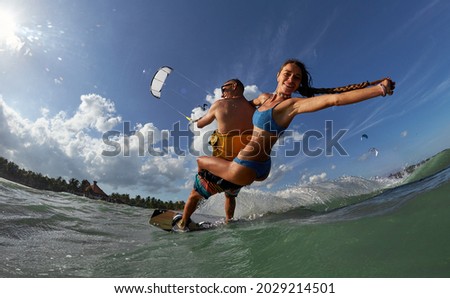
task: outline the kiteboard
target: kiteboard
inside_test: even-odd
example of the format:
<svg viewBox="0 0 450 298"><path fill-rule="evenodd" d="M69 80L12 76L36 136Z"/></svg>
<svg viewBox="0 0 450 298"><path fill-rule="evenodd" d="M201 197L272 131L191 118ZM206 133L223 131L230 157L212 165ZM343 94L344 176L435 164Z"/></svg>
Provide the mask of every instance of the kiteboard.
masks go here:
<svg viewBox="0 0 450 298"><path fill-rule="evenodd" d="M172 222L174 217L180 213L176 211L163 209L155 209L149 221L150 225L152 225L165 231L172 232ZM198 231L214 228L216 226L210 222L204 221L197 223L191 220L189 224L188 223L189 232Z"/></svg>

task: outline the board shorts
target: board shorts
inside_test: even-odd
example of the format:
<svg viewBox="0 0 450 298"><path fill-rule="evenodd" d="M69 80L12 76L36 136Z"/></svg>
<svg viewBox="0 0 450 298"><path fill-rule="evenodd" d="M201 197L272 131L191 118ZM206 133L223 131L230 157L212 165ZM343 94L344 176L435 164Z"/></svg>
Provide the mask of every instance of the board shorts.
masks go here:
<svg viewBox="0 0 450 298"><path fill-rule="evenodd" d="M194 181L194 190L198 192L203 198L207 199L211 196L218 193L224 192L227 196L232 197L237 197L240 191L243 186L238 185L234 184L212 174L205 170L201 170L200 172L196 174Z"/></svg>
<svg viewBox="0 0 450 298"><path fill-rule="evenodd" d="M213 147L213 151L212 156L218 157L230 161L234 159L238 154L249 142L252 136L252 131L246 131L241 134L237 131L232 131L228 133L221 133L216 130L211 136L209 142Z"/></svg>

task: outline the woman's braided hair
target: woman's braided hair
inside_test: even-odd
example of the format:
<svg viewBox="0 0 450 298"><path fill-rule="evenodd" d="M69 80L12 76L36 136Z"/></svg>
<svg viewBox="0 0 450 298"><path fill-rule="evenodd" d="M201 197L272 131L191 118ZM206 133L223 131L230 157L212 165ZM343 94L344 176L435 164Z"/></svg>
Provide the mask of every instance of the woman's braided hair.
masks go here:
<svg viewBox="0 0 450 298"><path fill-rule="evenodd" d="M332 94L345 92L355 90L366 88L366 87L376 85L382 82L384 79L380 80L379 80L372 82L368 81L357 84L352 84L340 87L330 88L310 88L312 93L315 94Z"/></svg>
<svg viewBox="0 0 450 298"><path fill-rule="evenodd" d="M315 88L311 87L312 81L311 75L307 70L305 64L296 59L289 59L281 66L280 71L288 64L294 64L300 68L302 73L302 80L300 86L297 90L301 95L308 97L312 97L316 94L333 94L345 92L353 90L361 89L381 83L384 79L379 80L372 82L367 81L357 84L352 84L340 87L330 88Z"/></svg>

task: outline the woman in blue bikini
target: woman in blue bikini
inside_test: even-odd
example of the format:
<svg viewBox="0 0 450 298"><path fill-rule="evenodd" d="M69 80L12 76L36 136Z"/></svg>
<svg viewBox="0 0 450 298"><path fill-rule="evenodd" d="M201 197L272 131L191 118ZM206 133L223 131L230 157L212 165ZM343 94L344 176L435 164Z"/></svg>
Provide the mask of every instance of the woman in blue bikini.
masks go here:
<svg viewBox="0 0 450 298"><path fill-rule="evenodd" d="M295 116L300 114L313 112L334 106L347 105L356 103L379 96L392 95L395 87L395 82L388 78L380 81L377 85L368 87L365 85L356 87L362 89L347 91L337 94L328 94L312 97L315 89L310 87L310 75L302 62L293 59L285 62L278 73L277 78L278 85L274 94L262 94L252 102L258 107L253 116L253 134L251 140L232 162L220 158L203 156L197 159L199 170L204 169L230 182L241 186L248 185L255 181L261 181L266 179L270 173L271 163L270 154L273 146L283 132L288 127ZM292 93L297 91L307 98L290 97Z"/></svg>

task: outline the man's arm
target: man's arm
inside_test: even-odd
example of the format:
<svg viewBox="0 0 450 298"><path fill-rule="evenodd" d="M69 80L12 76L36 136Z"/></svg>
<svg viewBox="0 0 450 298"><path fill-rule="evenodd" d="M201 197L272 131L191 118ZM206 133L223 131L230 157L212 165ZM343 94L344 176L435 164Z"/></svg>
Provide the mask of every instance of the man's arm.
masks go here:
<svg viewBox="0 0 450 298"><path fill-rule="evenodd" d="M217 108L217 103L218 102L214 103L208 111L207 114L196 120L193 122L196 122L198 128L202 128L208 125L214 121L216 117L215 114L215 112Z"/></svg>

